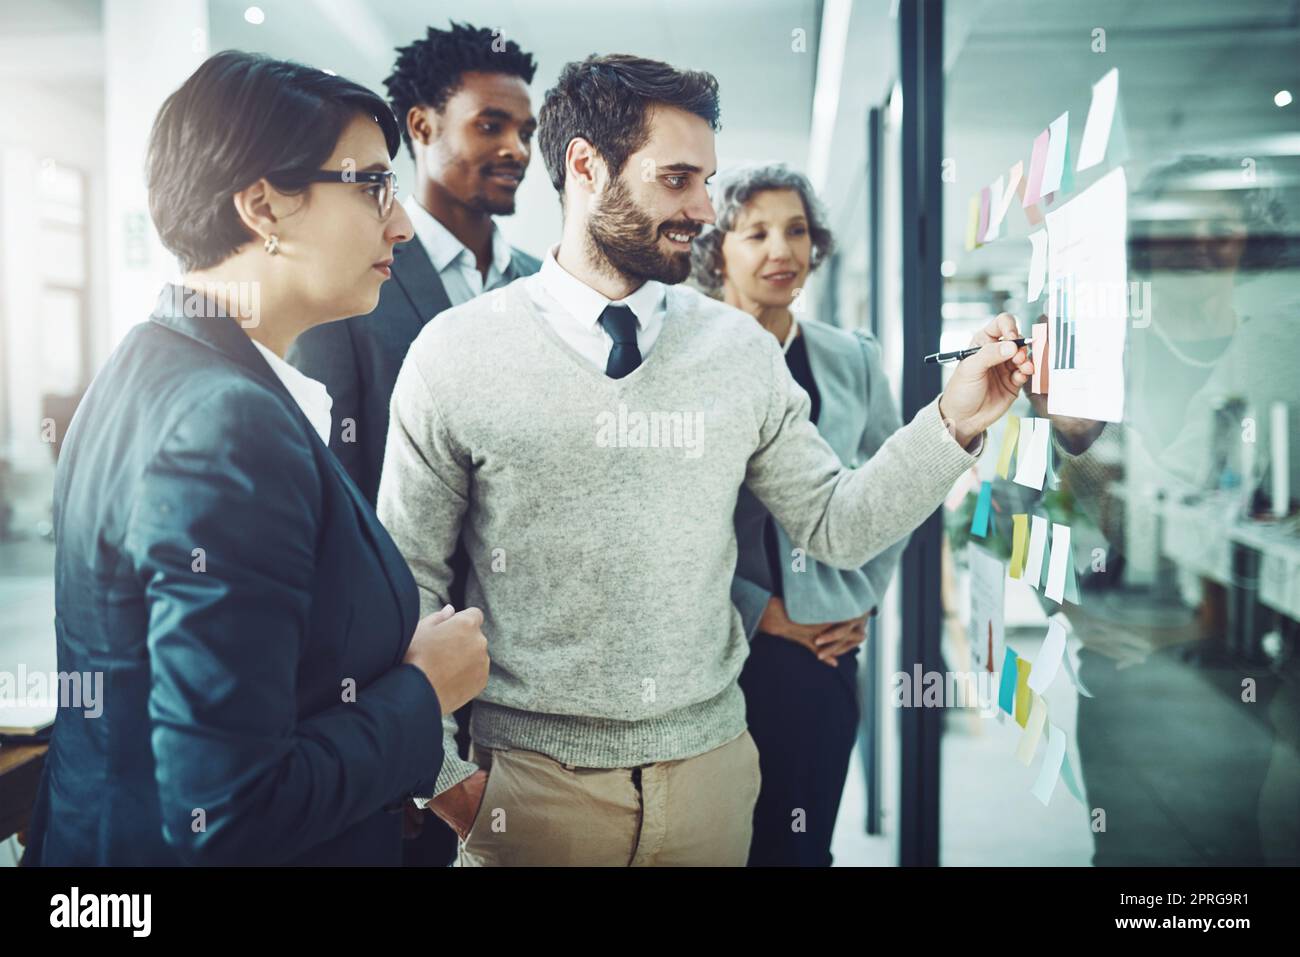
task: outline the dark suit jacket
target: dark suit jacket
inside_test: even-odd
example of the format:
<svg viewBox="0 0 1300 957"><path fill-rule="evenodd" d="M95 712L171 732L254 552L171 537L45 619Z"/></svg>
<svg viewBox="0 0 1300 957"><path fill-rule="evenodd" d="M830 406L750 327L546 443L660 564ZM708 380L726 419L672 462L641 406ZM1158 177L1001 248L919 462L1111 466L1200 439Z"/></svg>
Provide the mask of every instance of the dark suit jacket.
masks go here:
<svg viewBox="0 0 1300 957"><path fill-rule="evenodd" d="M99 373L72 421L55 479L56 623L59 670L104 673L102 714L60 707L31 822L26 865L148 865L190 863L398 864L400 860L400 802L413 792L427 792L442 764L440 705L426 677L403 659L418 618L418 595L409 569L372 510L235 319L187 318L162 296L151 320L134 328Z"/></svg>
<svg viewBox="0 0 1300 957"><path fill-rule="evenodd" d="M373 506L376 501L388 426L390 400L397 374L412 342L430 319L452 306L447 293L419 239L395 247L391 281L383 285L377 307L371 314L319 326L301 335L286 358L307 375L325 384L333 400L333 429L329 445ZM538 260L514 248L503 283L537 272L541 264ZM354 425L353 435L344 434L349 419Z"/></svg>

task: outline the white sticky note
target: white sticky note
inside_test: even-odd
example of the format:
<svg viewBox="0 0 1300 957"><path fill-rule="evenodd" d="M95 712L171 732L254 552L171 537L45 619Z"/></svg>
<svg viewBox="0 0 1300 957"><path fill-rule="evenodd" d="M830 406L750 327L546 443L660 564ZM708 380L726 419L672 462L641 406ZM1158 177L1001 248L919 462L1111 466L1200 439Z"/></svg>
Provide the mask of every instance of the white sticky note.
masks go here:
<svg viewBox="0 0 1300 957"><path fill-rule="evenodd" d="M1032 249L1027 282L1027 303L1037 302L1042 293L1047 273L1047 233L1045 229L1041 229L1029 235Z"/></svg>
<svg viewBox="0 0 1300 957"><path fill-rule="evenodd" d="M1026 767L1031 764L1046 721L1048 710L1046 700L1037 693L1032 693L1032 705L1028 719L1020 739L1016 754L1017 759Z"/></svg>
<svg viewBox="0 0 1300 957"><path fill-rule="evenodd" d="M1035 783L1030 791L1044 806L1048 805L1061 771L1065 757L1066 745L1066 734L1055 725L1049 725L1048 741L1044 760Z"/></svg>
<svg viewBox="0 0 1300 957"><path fill-rule="evenodd" d="M1046 591L1047 596L1058 603L1063 603L1066 573L1073 558L1070 543L1071 531L1069 526L1052 522L1051 550Z"/></svg>
<svg viewBox="0 0 1300 957"><path fill-rule="evenodd" d="M1068 110L1049 125L1049 143L1040 190L1041 195L1046 195L1057 191L1061 186L1065 165L1069 118Z"/></svg>
<svg viewBox="0 0 1300 957"><path fill-rule="evenodd" d="M1016 457L1016 470L1012 477L1013 481L1022 484L1022 473L1027 474L1032 468L1032 449L1036 423L1042 420L1026 417L1021 419L1017 440Z"/></svg>
<svg viewBox="0 0 1300 957"><path fill-rule="evenodd" d="M980 242L985 243L998 238L1003 214L1000 201L1004 190L1004 176L1000 176L990 187L990 205L988 222L984 234L979 237Z"/></svg>
<svg viewBox="0 0 1300 957"><path fill-rule="evenodd" d="M1047 467L1047 447L1049 443L1051 431L1050 421L1045 418L1028 418L1022 419L1017 452L1017 468L1013 481L1027 487L1042 490Z"/></svg>
<svg viewBox="0 0 1300 957"><path fill-rule="evenodd" d="M1057 620L1052 620L1042 647L1034 660L1033 665L1027 684L1036 693L1045 694L1059 670L1062 657L1066 648L1066 633L1062 624Z"/></svg>
<svg viewBox="0 0 1300 957"><path fill-rule="evenodd" d="M1033 515L1031 519L1031 529L1026 567L1021 579L1036 590L1040 587L1041 572L1046 554L1046 549L1048 538L1047 520L1043 516Z"/></svg>
<svg viewBox="0 0 1300 957"><path fill-rule="evenodd" d="M1104 159L1114 117L1118 91L1118 68L1113 68L1093 85L1092 97L1080 147L1076 171L1083 171L1099 163Z"/></svg>

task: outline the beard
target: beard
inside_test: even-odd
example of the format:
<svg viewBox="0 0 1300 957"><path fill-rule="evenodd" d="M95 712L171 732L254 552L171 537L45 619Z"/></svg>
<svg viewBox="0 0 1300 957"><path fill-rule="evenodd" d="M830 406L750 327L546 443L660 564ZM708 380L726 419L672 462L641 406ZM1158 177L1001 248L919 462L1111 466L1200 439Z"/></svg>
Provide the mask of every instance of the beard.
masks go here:
<svg viewBox="0 0 1300 957"><path fill-rule="evenodd" d="M513 215L516 210L516 202L514 197L494 201L482 193L476 193L465 205L471 210L495 216Z"/></svg>
<svg viewBox="0 0 1300 957"><path fill-rule="evenodd" d="M677 284L685 280L691 272L691 256L689 251L664 252L658 243L663 230L697 235L699 227L696 223L681 221L658 224L636 204L621 177L615 177L589 218L587 237L591 259L597 263L604 262L614 272L629 279Z"/></svg>

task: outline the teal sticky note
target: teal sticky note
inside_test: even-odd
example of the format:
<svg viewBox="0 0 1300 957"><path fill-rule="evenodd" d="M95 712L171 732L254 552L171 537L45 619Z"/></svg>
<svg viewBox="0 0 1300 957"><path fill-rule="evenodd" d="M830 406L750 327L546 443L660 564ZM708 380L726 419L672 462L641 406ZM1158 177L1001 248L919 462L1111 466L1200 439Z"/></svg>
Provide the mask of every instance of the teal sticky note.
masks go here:
<svg viewBox="0 0 1300 957"><path fill-rule="evenodd" d="M1017 654L1008 646L1005 650L1004 662L1002 666L999 690L999 708L1008 714L1013 714L1015 692L1018 678Z"/></svg>
<svg viewBox="0 0 1300 957"><path fill-rule="evenodd" d="M981 537L987 537L989 518L991 506L991 481L982 482L971 526L971 534Z"/></svg>
<svg viewBox="0 0 1300 957"><path fill-rule="evenodd" d="M1086 805L1086 801L1081 787L1074 773L1069 757L1067 752L1063 759L1062 767L1061 771L1062 777L1073 796L1082 804Z"/></svg>
<svg viewBox="0 0 1300 957"><path fill-rule="evenodd" d="M1070 139L1067 134L1064 157L1064 165L1059 193L1063 197L1068 195L1073 189L1073 169L1074 165L1072 161L1070 145Z"/></svg>
<svg viewBox="0 0 1300 957"><path fill-rule="evenodd" d="M1076 605L1080 605L1080 600L1076 569L1074 568L1073 553L1066 557L1068 562L1066 570L1064 593L1063 596L1066 601Z"/></svg>

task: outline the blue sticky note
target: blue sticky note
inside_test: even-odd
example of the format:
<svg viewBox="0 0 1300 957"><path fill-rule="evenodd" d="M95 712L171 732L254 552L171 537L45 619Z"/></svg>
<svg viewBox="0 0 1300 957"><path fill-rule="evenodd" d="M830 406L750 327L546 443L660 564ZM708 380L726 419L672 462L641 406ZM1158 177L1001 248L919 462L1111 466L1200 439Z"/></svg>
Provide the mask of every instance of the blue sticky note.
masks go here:
<svg viewBox="0 0 1300 957"><path fill-rule="evenodd" d="M1002 667L999 691L999 707L1009 715L1014 714L1014 700L1018 677L1017 655L1011 648L1007 646Z"/></svg>
<svg viewBox="0 0 1300 957"><path fill-rule="evenodd" d="M981 537L987 537L988 531L988 525L991 506L991 482L987 481L981 483L981 487L971 526L971 534Z"/></svg>

